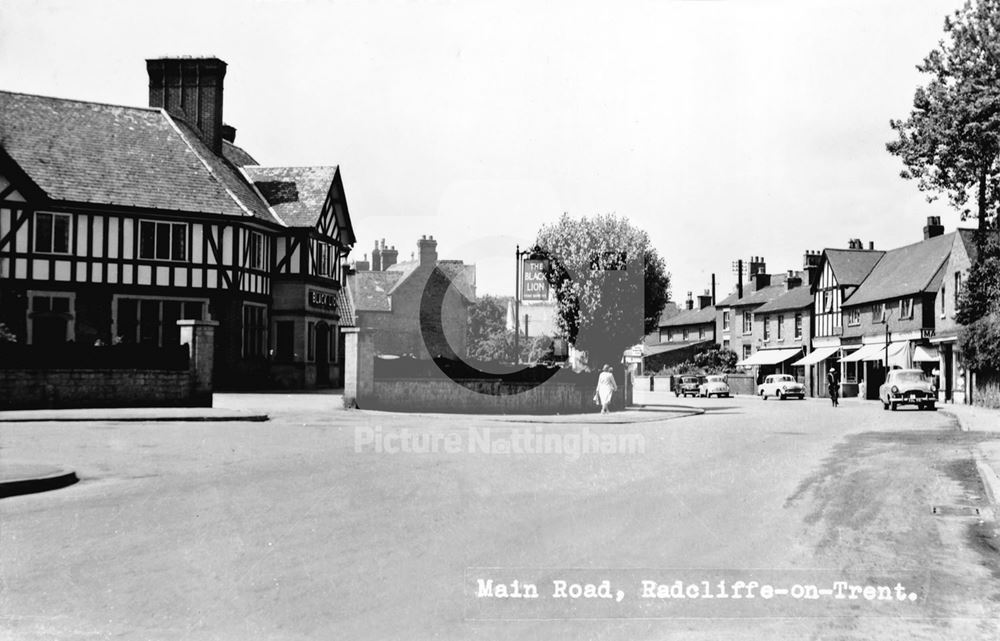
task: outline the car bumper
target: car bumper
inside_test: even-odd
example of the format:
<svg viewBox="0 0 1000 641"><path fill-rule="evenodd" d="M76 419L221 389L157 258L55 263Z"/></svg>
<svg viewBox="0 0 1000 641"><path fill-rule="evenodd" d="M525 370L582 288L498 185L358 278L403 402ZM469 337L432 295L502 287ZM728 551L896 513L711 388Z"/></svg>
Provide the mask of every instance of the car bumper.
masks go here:
<svg viewBox="0 0 1000 641"><path fill-rule="evenodd" d="M933 403L937 400L936 395L931 392L920 390L914 391L902 392L895 395L890 394L888 397L888 403L894 403L898 405L907 405L905 404L919 405Z"/></svg>

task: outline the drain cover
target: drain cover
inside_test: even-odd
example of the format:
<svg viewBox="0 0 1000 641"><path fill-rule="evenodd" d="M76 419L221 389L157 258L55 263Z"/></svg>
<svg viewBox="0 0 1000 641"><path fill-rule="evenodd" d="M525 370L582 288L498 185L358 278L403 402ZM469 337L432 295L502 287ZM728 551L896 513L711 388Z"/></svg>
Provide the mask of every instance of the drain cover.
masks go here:
<svg viewBox="0 0 1000 641"><path fill-rule="evenodd" d="M981 513L980 508L971 506L934 506L932 509L932 514L943 516L979 516Z"/></svg>

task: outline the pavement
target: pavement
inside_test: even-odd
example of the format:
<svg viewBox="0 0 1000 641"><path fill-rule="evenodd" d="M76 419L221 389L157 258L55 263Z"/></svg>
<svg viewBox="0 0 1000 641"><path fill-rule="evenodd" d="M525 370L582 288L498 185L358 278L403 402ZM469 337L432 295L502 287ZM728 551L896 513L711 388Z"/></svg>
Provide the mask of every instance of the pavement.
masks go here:
<svg viewBox="0 0 1000 641"><path fill-rule="evenodd" d="M982 440L974 449L976 466L988 497L995 509L1000 508L1000 442L993 440ZM957 404L943 404L938 406L939 411L954 417L963 431L976 432L1000 433L1000 410L976 406Z"/></svg>

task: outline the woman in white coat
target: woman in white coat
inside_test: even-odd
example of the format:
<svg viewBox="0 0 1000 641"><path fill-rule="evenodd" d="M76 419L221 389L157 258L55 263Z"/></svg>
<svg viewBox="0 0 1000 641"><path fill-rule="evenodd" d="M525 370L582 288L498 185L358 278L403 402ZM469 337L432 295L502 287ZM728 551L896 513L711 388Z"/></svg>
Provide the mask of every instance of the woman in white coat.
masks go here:
<svg viewBox="0 0 1000 641"><path fill-rule="evenodd" d="M612 399L613 393L618 389L612 372L612 368L608 365L604 365L599 376L596 393L601 405L601 413L608 413L609 409L609 405Z"/></svg>

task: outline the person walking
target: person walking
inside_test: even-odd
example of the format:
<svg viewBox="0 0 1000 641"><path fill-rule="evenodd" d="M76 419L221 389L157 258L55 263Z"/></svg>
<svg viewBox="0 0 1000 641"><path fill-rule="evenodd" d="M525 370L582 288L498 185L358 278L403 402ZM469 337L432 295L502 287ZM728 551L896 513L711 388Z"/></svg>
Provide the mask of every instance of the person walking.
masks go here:
<svg viewBox="0 0 1000 641"><path fill-rule="evenodd" d="M612 368L608 365L604 365L598 379L596 393L601 405L601 414L608 413L609 409L609 405L613 397L613 393L618 389L612 372Z"/></svg>
<svg viewBox="0 0 1000 641"><path fill-rule="evenodd" d="M832 407L839 407L839 402L838 398L839 392L839 382L835 368L830 368L830 369L827 375L827 381L829 394L832 402Z"/></svg>

